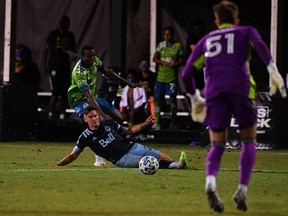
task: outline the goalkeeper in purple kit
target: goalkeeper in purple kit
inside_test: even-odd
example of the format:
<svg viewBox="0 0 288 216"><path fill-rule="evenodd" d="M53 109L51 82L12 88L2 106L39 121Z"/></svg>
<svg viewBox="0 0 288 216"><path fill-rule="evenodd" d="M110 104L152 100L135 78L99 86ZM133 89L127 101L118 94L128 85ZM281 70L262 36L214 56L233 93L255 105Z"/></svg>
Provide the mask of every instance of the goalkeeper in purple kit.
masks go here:
<svg viewBox="0 0 288 216"><path fill-rule="evenodd" d="M234 3L227 1L222 1L213 7L213 11L215 16L215 23L218 29L211 32L206 35L197 43L195 51L191 54L182 72L182 77L186 88L187 94L190 97L192 106L192 117L194 121L203 122L204 125L209 127L209 131L211 148L206 158L206 181L205 188L210 207L217 212L223 212L224 206L216 190L216 180L228 135L227 129L232 115L234 116L239 126L242 146L239 162L240 169L239 174L239 183L236 191L232 197L238 210L247 211L246 199L248 186L252 172L256 157L256 149L257 111L255 101L255 97L256 85L250 72L249 64L251 47L255 49L266 66L271 78L271 85L270 92L274 95L278 89L282 97L287 97L283 80L272 58L268 48L255 28L247 26L238 26L239 22L238 15L238 7ZM205 66L205 72L206 82L204 90L205 100L200 94L199 90L196 89L193 76L196 71Z"/></svg>

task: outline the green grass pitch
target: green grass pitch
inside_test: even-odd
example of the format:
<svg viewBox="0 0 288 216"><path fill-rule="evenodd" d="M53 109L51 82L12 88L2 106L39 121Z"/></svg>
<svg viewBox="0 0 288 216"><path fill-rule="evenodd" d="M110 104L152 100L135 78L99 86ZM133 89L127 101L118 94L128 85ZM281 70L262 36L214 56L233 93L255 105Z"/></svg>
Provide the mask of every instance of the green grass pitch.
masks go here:
<svg viewBox="0 0 288 216"><path fill-rule="evenodd" d="M204 189L205 178L204 163L208 148L192 147L187 145L167 144L145 144L163 151L177 161L181 151L186 151L189 162L189 170L160 170L153 176L142 175L138 169L125 168L118 168L112 165L106 168L97 168L93 166L94 156L90 149L86 149L75 162L63 167L52 167L48 165L57 162L72 150L74 143L34 143L14 142L10 143L2 142L0 146L0 215L36 216L41 215L126 215L163 215L167 216L192 215L202 216L217 215L209 209ZM221 170L218 175L217 182L217 188L224 204L224 211L221 215L270 216L288 216L288 150L257 150L257 158L248 192L248 211L244 213L237 211L232 200L232 196L238 184L238 166L239 150L226 150L222 160Z"/></svg>

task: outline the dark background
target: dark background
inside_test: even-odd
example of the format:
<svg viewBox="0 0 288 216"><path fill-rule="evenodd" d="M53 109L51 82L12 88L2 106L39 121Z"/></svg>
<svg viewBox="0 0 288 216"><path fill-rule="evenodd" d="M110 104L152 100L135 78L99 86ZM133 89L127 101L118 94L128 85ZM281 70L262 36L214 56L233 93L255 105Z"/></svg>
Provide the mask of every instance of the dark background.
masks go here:
<svg viewBox="0 0 288 216"><path fill-rule="evenodd" d="M53 0L47 1L29 0L21 1L17 0L17 12L16 43L23 43L29 46L32 50L34 59L42 72L43 68L42 58L44 43L49 32L58 27L60 17L67 14L71 19L71 26L70 30L75 33L77 49L78 55L81 48L84 44L90 44L94 46L97 54L103 61L105 65L119 67L124 75L127 68L137 67L139 59L144 57L149 58L150 52L150 1L144 0L72 0ZM162 38L162 29L167 25L171 25L176 28L176 33L175 37L185 46L186 39L191 30L192 23L197 19L203 19L207 32L215 28L213 21L212 6L220 1L212 0L200 0L202 1L180 0L175 1L167 0L158 0L157 3L158 12L157 17L157 44ZM235 1L240 9L240 19L242 25L250 25L256 27L269 47L270 39L270 28L271 0L263 0L260 2L256 0L244 1L239 0ZM288 70L285 55L288 51L288 44L285 42L288 34L288 16L284 16L285 12L288 8L288 2L284 0L279 0L278 35L278 49L277 62L280 71L284 77ZM265 86L268 85L268 75L265 68L259 60L256 53L252 60L252 71L261 90L265 90ZM0 68L3 68L4 21L5 15L5 1L0 1ZM47 77L43 77L41 85L44 91L50 91L49 85L47 81Z"/></svg>
<svg viewBox="0 0 288 216"><path fill-rule="evenodd" d="M51 0L47 1L33 0L18 0L16 14L16 32L15 43L22 43L30 47L33 52L33 58L43 74L43 49L48 33L57 28L60 18L64 15L68 15L71 19L71 25L70 30L76 35L76 47L78 55L83 45L89 44L95 47L96 55L100 57L105 65L118 68L123 77L128 68L137 68L139 60L144 57L149 59L154 51L150 52L150 1L146 0ZM162 31L165 26L170 25L174 27L176 31L175 38L185 46L186 39L192 28L192 23L198 19L204 20L206 33L214 28L212 6L220 1L213 0L157 0L157 43L162 40ZM240 10L239 18L242 25L250 25L256 27L269 47L270 43L271 0L253 0L247 1L235 0ZM287 17L288 0L279 0L277 51L277 64L280 72L285 79L288 69L287 57L288 49L288 15ZM25 102L34 101L28 95L26 101L17 94L9 94L6 87L1 86L0 105L0 141L5 133L5 125L10 117L5 114L10 110L7 104L15 104L21 106L18 101L22 101L22 107L27 107L29 111L34 110L35 106L29 107ZM256 53L253 53L251 68L259 91L266 91L269 84L269 78L265 67ZM275 105L279 107L279 114L276 118L280 129L275 132L278 138L284 135L288 120L284 114L287 106L280 102ZM0 1L0 71L3 67L4 26L5 12L5 1ZM27 127L26 123L34 113L23 111L22 116L28 116L25 121L18 121L19 126L16 130ZM48 78L42 74L41 91L50 91ZM14 85L12 80L10 84Z"/></svg>

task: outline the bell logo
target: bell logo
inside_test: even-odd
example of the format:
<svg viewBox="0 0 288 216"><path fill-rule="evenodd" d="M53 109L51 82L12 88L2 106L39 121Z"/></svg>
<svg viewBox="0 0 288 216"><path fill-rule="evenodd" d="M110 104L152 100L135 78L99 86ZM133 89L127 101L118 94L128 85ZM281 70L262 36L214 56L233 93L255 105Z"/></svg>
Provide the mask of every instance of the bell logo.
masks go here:
<svg viewBox="0 0 288 216"><path fill-rule="evenodd" d="M115 140L115 138L111 132L109 133L108 134L108 135L106 139L103 139L99 140L99 144L103 146L104 147L105 147L109 144L114 140Z"/></svg>

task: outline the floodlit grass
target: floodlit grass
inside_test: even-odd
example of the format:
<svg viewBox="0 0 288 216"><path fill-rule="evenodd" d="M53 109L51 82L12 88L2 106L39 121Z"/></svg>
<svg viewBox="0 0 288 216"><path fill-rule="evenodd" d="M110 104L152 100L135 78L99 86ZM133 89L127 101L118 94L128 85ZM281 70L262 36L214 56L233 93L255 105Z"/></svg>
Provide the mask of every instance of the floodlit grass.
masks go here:
<svg viewBox="0 0 288 216"><path fill-rule="evenodd" d="M128 169L118 168L112 165L107 168L99 168L93 167L94 159L94 154L87 148L75 162L63 167L52 167L48 165L57 162L72 150L74 143L3 143L0 146L0 215L126 215L218 215L209 209L204 190L205 177L204 164L208 148L192 147L187 145L157 144L145 144L163 151L177 160L182 150L186 151L190 166L188 170L159 170L154 176L145 176L137 169ZM225 208L222 215L269 216L288 215L288 150L257 150L257 159L248 194L248 211L243 213L236 210L231 198L237 186L238 178L238 166L239 150L226 150L222 160L222 164L217 183L218 191L224 203Z"/></svg>

